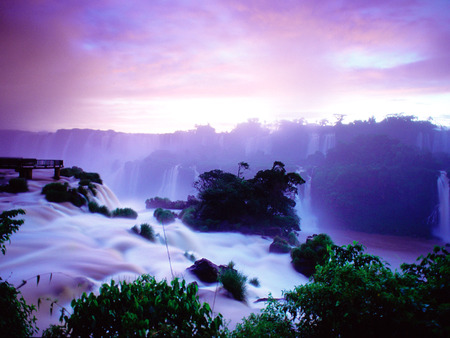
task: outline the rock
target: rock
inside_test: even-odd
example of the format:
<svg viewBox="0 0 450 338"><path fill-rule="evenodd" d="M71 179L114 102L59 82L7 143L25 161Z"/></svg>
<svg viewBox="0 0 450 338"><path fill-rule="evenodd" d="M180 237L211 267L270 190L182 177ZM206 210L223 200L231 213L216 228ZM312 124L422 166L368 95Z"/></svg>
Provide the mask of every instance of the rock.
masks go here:
<svg viewBox="0 0 450 338"><path fill-rule="evenodd" d="M213 283L218 281L219 271L219 267L215 264L205 258L195 261L195 263L186 269L198 277L202 282L209 283Z"/></svg>
<svg viewBox="0 0 450 338"><path fill-rule="evenodd" d="M278 237L275 237L269 248L269 252L272 253L289 253L291 249L287 241L277 236Z"/></svg>

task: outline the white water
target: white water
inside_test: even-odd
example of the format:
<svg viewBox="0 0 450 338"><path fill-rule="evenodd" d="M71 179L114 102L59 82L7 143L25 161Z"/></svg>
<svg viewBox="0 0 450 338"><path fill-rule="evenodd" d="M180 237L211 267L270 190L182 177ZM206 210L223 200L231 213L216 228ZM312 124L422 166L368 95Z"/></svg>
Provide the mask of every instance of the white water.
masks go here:
<svg viewBox="0 0 450 338"><path fill-rule="evenodd" d="M438 237L447 242L450 242L450 211L449 188L449 180L445 171L441 171L437 182L439 201L439 223L437 228L434 234Z"/></svg>
<svg viewBox="0 0 450 338"><path fill-rule="evenodd" d="M68 309L70 301L85 291L97 291L100 285L114 278L131 280L144 273L153 275L158 279L172 280L171 271L163 238L163 229L152 216L154 210L140 210L138 220L110 219L98 214L89 214L84 206L81 210L68 203L58 204L47 202L40 193L43 185L53 181L50 177L53 172L36 170L33 174L35 180L29 181L30 192L19 194L0 193L0 211L22 208L28 213L22 218L26 221L18 232L12 235L11 244L7 244L7 254L0 257L0 276L18 287L24 279L29 282L20 289L29 303L37 304L37 298L43 299L41 308L37 315L39 328L44 329L51 323L57 323L59 316L57 309L51 317L48 309L50 302L45 298L58 299L58 303ZM306 283L307 279L292 268L289 255L270 254L268 250L272 240L256 236L250 236L234 233L196 233L178 221L165 227L174 276L198 282L200 299L213 304L216 284L203 284L185 269L193 264L185 256L185 252L191 253L198 259L205 257L218 265L233 261L238 269L250 278L257 277L262 285L258 288L248 285L247 303L235 302L220 287L213 311L222 313L232 328L244 316L263 307L265 303L253 303L257 299L265 297L270 293L275 297L280 297L283 290L290 290L296 285ZM344 245L357 240L369 247L369 252L379 255L391 262L396 269L402 262L413 262L419 255L429 252L434 243L415 239L372 235L322 228L316 224L312 227L304 223L299 240L304 241L308 235L322 231L329 232L337 244ZM150 223L160 239L152 243L130 232L132 225ZM107 187L99 187L98 201L113 208L119 206L119 201ZM309 190L305 189L300 212L308 211ZM73 185L78 184L73 179L63 179ZM40 284L36 285L36 275L41 275ZM308 218L303 214L304 222ZM11 172L14 177L18 174Z"/></svg>
<svg viewBox="0 0 450 338"><path fill-rule="evenodd" d="M306 157L307 157L314 154L319 151L320 152L325 155L327 154L329 150L335 147L336 142L336 138L334 133L324 134L326 135L321 135L317 133L313 133L309 135L309 139L307 148Z"/></svg>
<svg viewBox="0 0 450 338"><path fill-rule="evenodd" d="M172 200L176 200L177 198L177 187L180 164L178 164L171 168L165 170L163 178L160 189L159 188L158 195L159 197L168 198Z"/></svg>
<svg viewBox="0 0 450 338"><path fill-rule="evenodd" d="M37 315L39 319L38 325L42 330L52 323L57 323L59 316L58 310L51 317L48 308L50 302L45 298L58 299L60 305L69 308L70 300L85 291L96 291L102 283L115 279L135 279L138 275L146 273L153 275L158 279L172 280L162 228L153 217L153 210L140 210L138 220L110 219L98 214L90 214L85 208L79 209L68 203L59 204L47 202L40 193L42 186L52 181L50 171L33 171L35 180L29 182L30 192L19 194L0 193L0 211L21 208L26 209L25 223L12 238L11 244L7 244L7 255L0 257L0 276L18 287L24 279L29 282L20 289L28 302L36 304L39 297L43 300L43 305ZM178 221L166 227L166 231L174 275L185 279L189 282L195 281L199 282L201 301L213 302L216 284L203 284L185 269L193 264L184 255L187 250L199 259L204 257L217 264L226 264L232 260L238 269L250 278L257 277L262 285L258 288L248 285L247 304L233 300L220 288L215 303L215 312L221 312L234 325L244 316L262 307L263 303L254 304L255 300L265 297L270 293L279 298L284 290L291 289L296 285L304 283L308 280L291 268L289 255L269 254L268 249L272 241L256 236L247 236L235 233L196 233ZM160 239L154 244L129 231L134 224L150 223ZM113 208L119 206L119 201L107 187L99 187L97 197L98 201ZM41 275L41 282L36 286L36 275ZM63 179L73 185L77 183L70 179Z"/></svg>
<svg viewBox="0 0 450 338"><path fill-rule="evenodd" d="M312 179L309 175L307 178L305 175L301 176L305 179L306 183L299 189L299 193L296 198L296 207L297 213L301 220L300 226L302 231L313 233L318 233L319 229L318 230L317 217L313 213L311 207L311 189Z"/></svg>

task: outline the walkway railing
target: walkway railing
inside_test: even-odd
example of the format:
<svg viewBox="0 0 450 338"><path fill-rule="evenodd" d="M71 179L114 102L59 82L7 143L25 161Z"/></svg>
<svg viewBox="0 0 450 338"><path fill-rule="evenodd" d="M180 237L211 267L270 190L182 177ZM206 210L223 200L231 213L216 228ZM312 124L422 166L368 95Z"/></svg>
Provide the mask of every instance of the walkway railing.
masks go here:
<svg viewBox="0 0 450 338"><path fill-rule="evenodd" d="M48 160L28 158L0 157L0 169L13 169L19 173L19 177L22 177L28 179L32 179L32 169L54 169L55 173L54 178L59 180L60 176L60 170L63 166L63 160Z"/></svg>

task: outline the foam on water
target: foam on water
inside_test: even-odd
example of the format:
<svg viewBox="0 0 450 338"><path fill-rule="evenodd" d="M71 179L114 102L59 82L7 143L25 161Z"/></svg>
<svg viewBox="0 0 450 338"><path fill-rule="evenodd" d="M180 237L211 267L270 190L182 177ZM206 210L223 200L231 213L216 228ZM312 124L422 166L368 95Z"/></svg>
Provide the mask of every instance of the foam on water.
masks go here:
<svg viewBox="0 0 450 338"><path fill-rule="evenodd" d="M231 320L231 328L243 317L263 307L265 303L254 303L257 299L267 297L271 292L274 297L280 297L283 290L289 290L297 285L306 283L308 279L291 268L289 254L269 254L270 240L259 236L230 233L199 233L188 228L178 220L172 224L165 226L166 238L162 227L153 216L153 210L141 210L137 220L107 218L101 215L88 213L86 206L80 209L68 203L48 203L40 193L43 186L52 181L49 171L37 171L33 173L35 180L29 182L31 192L18 194L0 193L0 211L21 208L26 209L25 222L17 233L13 234L5 256L0 256L0 276L16 286L28 279L27 284L20 289L29 303L37 304L37 298L59 299L59 305L69 308L70 301L85 291L97 291L100 285L113 279L133 280L138 276L145 273L155 276L158 280L176 277L185 278L187 282L198 281L201 301L214 302L214 312L221 312L225 318ZM218 285L202 283L186 270L193 263L186 257L185 252L195 255L196 259L206 258L219 265L234 261L235 267L250 278L257 277L262 285L258 288L248 285L247 303L241 303L230 299L226 292L219 287L217 297L213 296ZM386 248L387 244L394 243L392 247L384 250L381 255L398 251L402 242L395 239L372 235L370 245L364 242L366 238L359 233L331 233L338 244L348 244L357 239L369 246ZM107 186L98 186L97 201L112 208L122 205ZM148 241L130 231L134 224L148 223L153 227L157 237L155 242ZM51 323L57 323L59 316L56 312L51 316L48 310L48 301L37 314L39 328L44 329ZM419 247L420 254L426 253L428 248L433 246L428 243L421 246L409 239L405 252L415 257ZM77 183L72 179L64 178L71 186ZM35 281L37 275L42 277L38 286ZM168 246L172 268L170 268L166 242ZM304 241L309 232L300 233ZM406 256L400 255L399 260Z"/></svg>

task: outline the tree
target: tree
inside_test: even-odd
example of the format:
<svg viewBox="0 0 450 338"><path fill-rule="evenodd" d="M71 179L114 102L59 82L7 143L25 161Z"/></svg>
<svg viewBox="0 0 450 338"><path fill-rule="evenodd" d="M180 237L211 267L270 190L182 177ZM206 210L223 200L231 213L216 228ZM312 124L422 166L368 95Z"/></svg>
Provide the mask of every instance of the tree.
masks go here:
<svg viewBox="0 0 450 338"><path fill-rule="evenodd" d="M237 177L240 178L241 170L242 169L244 170L248 170L249 168L249 164L245 162L239 162L238 165L238 172Z"/></svg>
<svg viewBox="0 0 450 338"><path fill-rule="evenodd" d="M257 231L269 226L282 228L287 231L299 229L299 220L294 209L295 203L294 198L297 193L297 186L306 182L296 173L287 173L283 162L275 161L271 169L259 171L253 179L246 180L230 173L226 173L217 169L201 174L193 186L199 191L198 196L200 203L196 207L195 218L203 225L207 225L209 230L238 230L243 225ZM240 162L240 167L247 167L248 163Z"/></svg>
<svg viewBox="0 0 450 338"><path fill-rule="evenodd" d="M317 267L317 271L308 284L298 286L293 290L284 293L286 299L282 302L269 298L268 306L259 314L253 314L236 327L233 336L238 337L274 336L295 337L397 337L401 336L420 337L448 337L450 333L450 325L448 321L450 309L450 254L444 247L437 247L425 257L419 257L417 264L402 264L402 273L391 271L386 263L378 257L364 253L364 247L356 242L352 245L329 248L329 259Z"/></svg>

